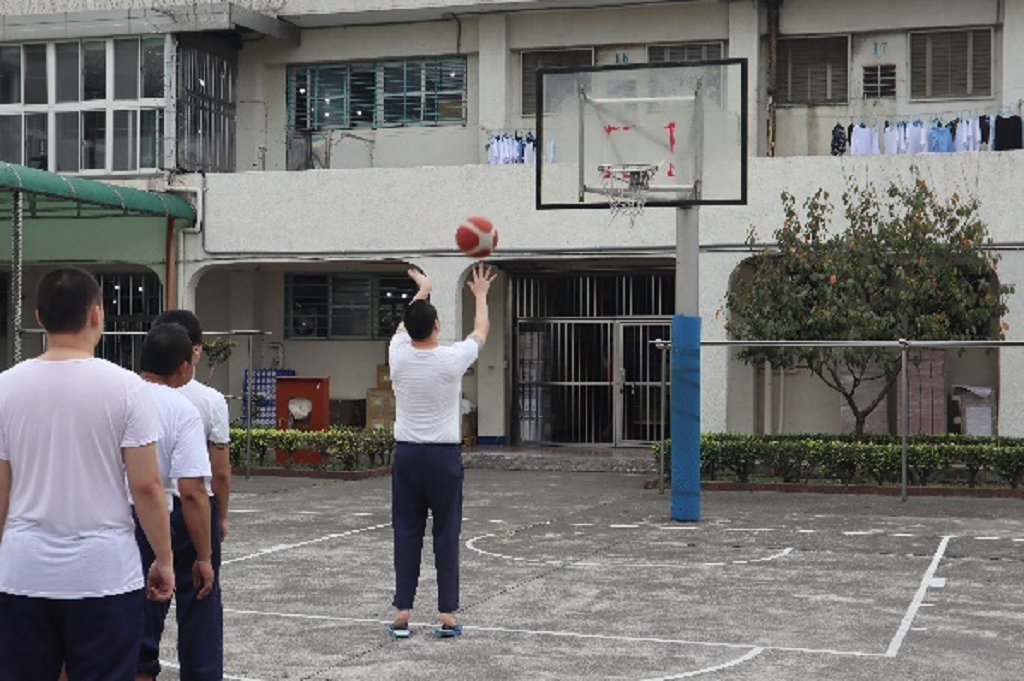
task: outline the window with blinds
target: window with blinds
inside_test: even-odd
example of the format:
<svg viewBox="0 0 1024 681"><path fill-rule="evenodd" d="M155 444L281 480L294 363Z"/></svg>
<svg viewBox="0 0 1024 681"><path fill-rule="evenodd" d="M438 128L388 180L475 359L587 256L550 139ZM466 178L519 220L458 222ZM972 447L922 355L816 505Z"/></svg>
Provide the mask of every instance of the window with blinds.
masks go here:
<svg viewBox="0 0 1024 681"><path fill-rule="evenodd" d="M688 62L714 60L723 58L724 51L722 41L710 42L687 43L656 45L647 46L647 59L649 63L680 62Z"/></svg>
<svg viewBox="0 0 1024 681"><path fill-rule="evenodd" d="M537 91L536 74L538 69L544 67L577 67L594 65L594 52L592 48L580 49L554 50L523 52L521 56L522 60L522 115L527 116L535 115L537 110ZM544 96L550 101L552 96L558 96L558 93L549 93Z"/></svg>
<svg viewBox="0 0 1024 681"><path fill-rule="evenodd" d="M868 99L894 98L896 94L896 66L892 64L867 66L863 67L863 98Z"/></svg>
<svg viewBox="0 0 1024 681"><path fill-rule="evenodd" d="M911 99L936 99L990 97L992 93L992 29L979 29L917 33L910 34Z"/></svg>
<svg viewBox="0 0 1024 681"><path fill-rule="evenodd" d="M849 67L849 47L848 36L805 38L781 38L777 47L776 92L777 101L781 104L812 105L846 103L848 99Z"/></svg>
<svg viewBox="0 0 1024 681"><path fill-rule="evenodd" d="M294 66L288 68L288 87L290 124L294 130L311 131L365 127L371 128L434 125L464 125L466 120L467 80L467 61L463 54L440 57Z"/></svg>

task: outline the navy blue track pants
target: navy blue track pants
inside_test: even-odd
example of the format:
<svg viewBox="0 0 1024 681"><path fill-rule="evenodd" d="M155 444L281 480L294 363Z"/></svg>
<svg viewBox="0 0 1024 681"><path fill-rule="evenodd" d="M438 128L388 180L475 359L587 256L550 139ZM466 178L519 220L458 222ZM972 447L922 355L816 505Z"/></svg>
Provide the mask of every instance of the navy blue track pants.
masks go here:
<svg viewBox="0 0 1024 681"><path fill-rule="evenodd" d="M392 520L394 540L394 561L396 586L393 604L397 609L411 609L416 595L428 510L432 516L432 534L438 586L438 612L456 612L459 607L459 553L463 498L463 468L460 444L425 444L398 442L395 449L392 473Z"/></svg>
<svg viewBox="0 0 1024 681"><path fill-rule="evenodd" d="M77 599L50 599L0 593L0 681L31 681L57 679L65 663L69 679L85 681L134 681L142 628L144 591L140 589L120 595Z"/></svg>
<svg viewBox="0 0 1024 681"><path fill-rule="evenodd" d="M212 560L216 581L210 593L200 600L196 598L197 591L193 586L192 567L197 555L188 532L180 500L176 498L170 515L176 588L174 596L176 617L178 628L178 657L181 681L220 681L223 677L223 614L220 584L221 547L218 508L215 498L210 496ZM159 649L170 601L158 603L146 600L144 611L144 622L142 642L138 657L138 672L155 677L160 672ZM139 544L144 570L148 569L154 558L153 551L137 523L136 538Z"/></svg>

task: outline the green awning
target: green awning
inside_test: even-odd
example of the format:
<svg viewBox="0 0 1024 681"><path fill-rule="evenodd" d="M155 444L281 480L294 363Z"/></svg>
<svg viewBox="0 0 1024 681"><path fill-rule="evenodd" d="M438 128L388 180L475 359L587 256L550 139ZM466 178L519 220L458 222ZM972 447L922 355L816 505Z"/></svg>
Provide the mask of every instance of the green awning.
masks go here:
<svg viewBox="0 0 1024 681"><path fill-rule="evenodd" d="M13 198L16 191L25 192L22 204L24 219L89 218L93 217L104 218L119 216L146 216L171 218L194 223L196 219L195 211L187 201L180 197L167 193L145 191L72 176L63 175L0 161L0 208L9 214L13 207Z"/></svg>

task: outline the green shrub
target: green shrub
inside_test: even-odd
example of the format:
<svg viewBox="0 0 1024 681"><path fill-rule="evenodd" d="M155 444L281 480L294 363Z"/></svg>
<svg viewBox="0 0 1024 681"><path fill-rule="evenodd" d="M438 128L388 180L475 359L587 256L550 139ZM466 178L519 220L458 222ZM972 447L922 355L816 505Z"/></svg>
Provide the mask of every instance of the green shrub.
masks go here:
<svg viewBox="0 0 1024 681"><path fill-rule="evenodd" d="M289 466L294 465L293 456L296 451L308 449L323 455L323 463L318 467L333 470L357 470L391 464L395 441L391 430L386 428L369 429L345 426L336 426L326 431L280 430L269 428L252 428L251 433L253 465L262 466L267 465L267 456L271 450L286 453ZM245 465L246 428L232 428L229 448L232 464Z"/></svg>
<svg viewBox="0 0 1024 681"><path fill-rule="evenodd" d="M701 474L703 479L714 479L718 472L727 471L739 481L747 482L756 474L770 475L784 482L807 481L815 474L847 485L862 481L881 485L899 483L902 479L902 442L898 436L870 435L858 440L850 435L806 434L763 436L726 433L705 433L700 437ZM915 485L933 484L937 479L954 477L960 471L966 471L968 486L975 487L984 472L990 471L1013 489L1024 484L1024 438L986 438L955 435L915 435L909 439L907 451L908 482ZM666 441L666 472L671 473L671 441ZM658 443L652 443L651 452L655 458L658 454Z"/></svg>

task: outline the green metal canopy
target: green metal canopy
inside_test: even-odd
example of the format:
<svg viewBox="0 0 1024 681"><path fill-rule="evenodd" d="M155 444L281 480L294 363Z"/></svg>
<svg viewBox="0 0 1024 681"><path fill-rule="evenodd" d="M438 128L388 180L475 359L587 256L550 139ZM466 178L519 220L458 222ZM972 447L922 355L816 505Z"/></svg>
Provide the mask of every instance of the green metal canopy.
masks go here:
<svg viewBox="0 0 1024 681"><path fill-rule="evenodd" d="M113 185L103 182L59 174L0 161L0 209L12 209L15 192L23 192L23 217L27 219L38 218L77 218L129 216L148 216L172 218L194 223L197 215L191 205L183 198L166 193L153 192Z"/></svg>

